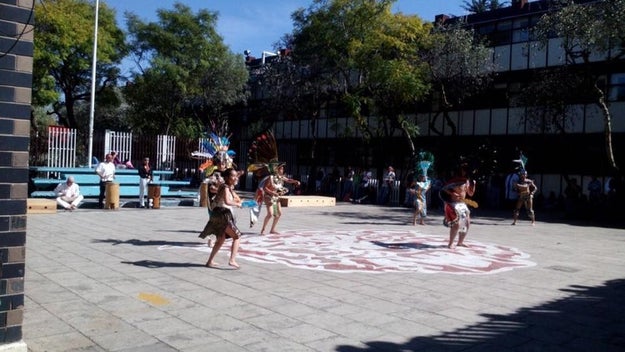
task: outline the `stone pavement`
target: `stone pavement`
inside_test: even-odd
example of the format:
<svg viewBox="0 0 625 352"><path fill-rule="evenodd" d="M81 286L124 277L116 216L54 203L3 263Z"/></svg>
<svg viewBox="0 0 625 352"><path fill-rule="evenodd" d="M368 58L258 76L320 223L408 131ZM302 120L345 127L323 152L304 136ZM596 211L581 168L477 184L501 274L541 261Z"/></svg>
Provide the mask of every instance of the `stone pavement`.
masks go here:
<svg viewBox="0 0 625 352"><path fill-rule="evenodd" d="M130 352L207 351L625 351L625 229L540 222L533 228L525 219L510 227L511 220L476 211L467 241L471 248L445 249L447 233L439 213L430 214L426 226L412 226L410 209L338 203L335 207L285 208L279 227L281 235L260 236L248 228L245 210L237 210L238 223L244 232L238 270L205 268L208 246L197 236L207 220L206 209L195 207L166 207L156 210L124 208L115 211L90 209L28 216L25 299L23 338L30 351L126 351ZM229 240L218 257L221 264L227 264Z"/></svg>

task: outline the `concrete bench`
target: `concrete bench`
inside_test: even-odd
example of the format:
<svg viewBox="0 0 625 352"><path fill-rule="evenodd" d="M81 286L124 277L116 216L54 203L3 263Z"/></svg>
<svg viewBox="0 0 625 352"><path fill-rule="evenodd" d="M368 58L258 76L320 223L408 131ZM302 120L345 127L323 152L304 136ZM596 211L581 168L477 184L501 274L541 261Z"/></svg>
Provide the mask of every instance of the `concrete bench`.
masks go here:
<svg viewBox="0 0 625 352"><path fill-rule="evenodd" d="M29 195L33 198L55 198L56 194L52 191L59 183L64 182L68 176L73 176L75 181L80 187L81 194L85 197L98 197L100 192L99 185L100 179L93 168L68 168L46 167L34 167L30 169L40 174L45 173L53 173L61 178L34 177L32 181L37 189ZM163 170L153 170L153 184L158 184L161 188L161 197L185 197L196 198L199 192L192 190L182 190L181 188L190 187L190 181L170 180L163 180L163 177L173 175L173 171ZM120 197L139 197L139 186L140 178L136 169L116 169L115 179L114 182L120 184Z"/></svg>
<svg viewBox="0 0 625 352"><path fill-rule="evenodd" d="M77 167L55 167L35 166L31 166L30 170L39 174L44 173L53 173L61 175L71 175L86 174L95 175L95 168ZM116 175L138 175L138 169L116 169ZM170 170L153 170L153 176L159 176L162 178L167 176L171 176L175 173Z"/></svg>
<svg viewBox="0 0 625 352"><path fill-rule="evenodd" d="M173 197L196 198L198 195L198 191L195 191L170 189L170 187L165 185L161 185L160 193L162 197ZM139 197L139 184L134 185L120 185L119 193L120 197ZM98 197L100 190L98 185L80 185L80 191L83 196L87 198L92 197ZM56 198L57 195L52 191L48 190L39 190L31 193L30 198Z"/></svg>

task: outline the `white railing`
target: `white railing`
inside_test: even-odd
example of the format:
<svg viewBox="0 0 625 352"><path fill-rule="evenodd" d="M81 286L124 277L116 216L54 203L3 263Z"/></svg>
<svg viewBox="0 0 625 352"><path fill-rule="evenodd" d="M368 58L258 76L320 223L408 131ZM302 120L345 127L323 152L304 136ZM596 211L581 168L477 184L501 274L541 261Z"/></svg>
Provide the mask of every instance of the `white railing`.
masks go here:
<svg viewBox="0 0 625 352"><path fill-rule="evenodd" d="M173 167L175 159L175 150L176 136L161 135L157 135L157 153L156 168L163 170L173 170Z"/></svg>
<svg viewBox="0 0 625 352"><path fill-rule="evenodd" d="M76 130L69 128L57 126L50 126L48 129L48 148L47 167L75 167L76 157Z"/></svg>
<svg viewBox="0 0 625 352"><path fill-rule="evenodd" d="M105 130L105 146L104 150L105 154L115 151L120 162L127 160L132 160L132 142L133 138L131 132L118 132L109 130Z"/></svg>

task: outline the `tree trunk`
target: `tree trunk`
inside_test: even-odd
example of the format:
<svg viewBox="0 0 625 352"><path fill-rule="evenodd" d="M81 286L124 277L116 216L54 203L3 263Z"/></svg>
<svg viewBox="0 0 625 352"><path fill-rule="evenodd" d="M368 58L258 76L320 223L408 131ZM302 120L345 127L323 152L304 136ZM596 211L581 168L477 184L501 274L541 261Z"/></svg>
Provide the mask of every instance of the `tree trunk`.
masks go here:
<svg viewBox="0 0 625 352"><path fill-rule="evenodd" d="M610 164L613 169L618 170L618 167L615 160L613 151L612 140L611 114L606 104L603 92L595 85L595 90L599 92L598 97L597 106L600 108L604 118L604 131L605 147L606 155Z"/></svg>

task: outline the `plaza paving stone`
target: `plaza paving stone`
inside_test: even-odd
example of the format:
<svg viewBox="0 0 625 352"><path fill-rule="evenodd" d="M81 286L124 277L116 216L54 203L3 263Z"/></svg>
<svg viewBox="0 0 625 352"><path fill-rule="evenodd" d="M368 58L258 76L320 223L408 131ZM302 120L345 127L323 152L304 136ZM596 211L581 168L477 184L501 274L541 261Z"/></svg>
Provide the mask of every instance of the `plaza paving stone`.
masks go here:
<svg viewBox="0 0 625 352"><path fill-rule="evenodd" d="M443 226L440 212L432 211L425 226L412 226L410 209L339 203L333 207L284 208L277 235L259 236L260 223L249 229L246 210L236 210L237 221L244 233L239 257L240 271L228 268L229 239L217 257L224 270L205 268L208 251L205 241L197 237L208 217L204 208L179 206L156 209L82 210L52 214L33 214L28 216L23 339L31 351L380 351L625 351L625 229L540 220L532 227L526 219L511 227L511 219L479 209L473 211L473 223L467 239L472 248L444 249L449 231Z"/></svg>

